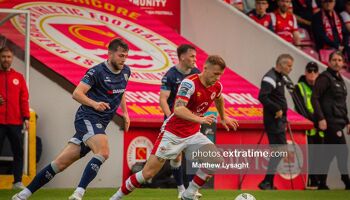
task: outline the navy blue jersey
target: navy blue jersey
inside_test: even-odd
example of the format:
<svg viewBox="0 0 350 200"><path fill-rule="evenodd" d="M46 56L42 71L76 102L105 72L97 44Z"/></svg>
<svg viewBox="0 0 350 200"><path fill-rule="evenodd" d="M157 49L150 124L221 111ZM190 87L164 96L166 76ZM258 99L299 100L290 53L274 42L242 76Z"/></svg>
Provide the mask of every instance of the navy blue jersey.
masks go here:
<svg viewBox="0 0 350 200"><path fill-rule="evenodd" d="M102 112L97 111L93 108L85 105L81 105L78 110L76 114L76 120L84 119L88 118L99 122L106 126L113 117L117 109L121 102L122 97L125 91L127 84L129 78L131 73L129 66L125 65L123 69L117 74L112 72L107 66L107 62L103 62L89 69L84 76L81 81L82 82L92 87L90 89L86 94L89 98L95 101L109 103L110 108Z"/></svg>
<svg viewBox="0 0 350 200"><path fill-rule="evenodd" d="M195 67L196 68L193 68L189 74L184 74L179 71L178 70L175 65L168 70L164 76L161 81L162 82L161 89L162 90L166 90L170 91L170 94L167 100L167 102L171 111L173 110L173 108L178 87L183 79L189 75L196 74L200 73L199 69Z"/></svg>

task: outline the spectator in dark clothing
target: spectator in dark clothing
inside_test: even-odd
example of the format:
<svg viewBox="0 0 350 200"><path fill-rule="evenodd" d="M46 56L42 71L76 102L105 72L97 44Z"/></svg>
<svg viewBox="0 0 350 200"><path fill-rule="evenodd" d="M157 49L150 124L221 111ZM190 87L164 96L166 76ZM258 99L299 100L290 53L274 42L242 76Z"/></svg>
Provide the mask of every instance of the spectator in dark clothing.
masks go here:
<svg viewBox="0 0 350 200"><path fill-rule="evenodd" d="M268 13L276 11L277 7L278 7L277 4L277 0L268 0L269 7L268 7L267 11Z"/></svg>
<svg viewBox="0 0 350 200"><path fill-rule="evenodd" d="M347 0L336 0L335 11L338 13L340 13L345 10L345 7Z"/></svg>
<svg viewBox="0 0 350 200"><path fill-rule="evenodd" d="M345 10L345 5L348 0L335 0L336 5L335 6L335 11L338 13L340 13ZM323 0L316 0L317 5L320 7L321 7L321 1Z"/></svg>
<svg viewBox="0 0 350 200"><path fill-rule="evenodd" d="M322 7L320 11L313 16L312 23L312 27L313 33L315 37L316 43L317 50L330 49L338 50L343 52L344 50L348 51L347 43L348 41L347 32L343 23L341 19L334 9L335 5L335 0L322 0L321 3Z"/></svg>
<svg viewBox="0 0 350 200"><path fill-rule="evenodd" d="M320 10L316 2L316 0L292 0L293 8L293 12L295 15L297 19L298 25L299 23L300 27L307 29L309 31L311 31L311 23L313 14L317 13Z"/></svg>

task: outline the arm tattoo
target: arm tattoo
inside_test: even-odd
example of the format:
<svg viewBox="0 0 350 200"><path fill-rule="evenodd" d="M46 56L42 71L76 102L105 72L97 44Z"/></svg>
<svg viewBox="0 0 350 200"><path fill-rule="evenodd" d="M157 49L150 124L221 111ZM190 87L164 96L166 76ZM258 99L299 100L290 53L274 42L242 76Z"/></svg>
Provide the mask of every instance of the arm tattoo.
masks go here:
<svg viewBox="0 0 350 200"><path fill-rule="evenodd" d="M177 99L175 103L175 107L186 106L188 102L181 99Z"/></svg>

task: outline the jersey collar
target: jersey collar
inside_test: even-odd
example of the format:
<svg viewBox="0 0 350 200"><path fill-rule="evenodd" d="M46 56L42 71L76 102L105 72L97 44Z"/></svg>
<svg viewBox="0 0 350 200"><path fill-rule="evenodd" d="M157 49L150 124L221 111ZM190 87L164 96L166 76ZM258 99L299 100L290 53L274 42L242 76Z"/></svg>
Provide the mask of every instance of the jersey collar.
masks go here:
<svg viewBox="0 0 350 200"><path fill-rule="evenodd" d="M121 70L118 72L113 71L113 68L109 65L107 59L104 63L107 68L111 73L116 74L120 74L122 70Z"/></svg>

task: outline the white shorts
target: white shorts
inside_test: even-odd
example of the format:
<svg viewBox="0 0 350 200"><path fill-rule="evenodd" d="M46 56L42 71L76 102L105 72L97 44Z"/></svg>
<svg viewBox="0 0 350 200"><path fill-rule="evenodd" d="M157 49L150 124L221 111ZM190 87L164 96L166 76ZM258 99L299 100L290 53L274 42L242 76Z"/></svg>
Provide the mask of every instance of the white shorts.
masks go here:
<svg viewBox="0 0 350 200"><path fill-rule="evenodd" d="M190 155L190 153L207 144L213 144L211 140L209 140L206 136L199 132L191 136L184 138L179 137L170 132L166 131L160 133L155 143L155 145L152 151L152 154L164 159L170 159L168 160L174 159L183 151L185 151L186 155Z"/></svg>

